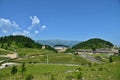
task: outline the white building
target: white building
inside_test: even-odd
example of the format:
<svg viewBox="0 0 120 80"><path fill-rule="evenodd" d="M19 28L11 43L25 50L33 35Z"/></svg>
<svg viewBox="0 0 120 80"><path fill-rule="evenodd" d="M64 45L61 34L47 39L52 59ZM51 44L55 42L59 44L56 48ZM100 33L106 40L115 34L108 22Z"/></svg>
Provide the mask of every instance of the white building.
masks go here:
<svg viewBox="0 0 120 80"><path fill-rule="evenodd" d="M69 47L64 45L55 45L54 48L55 49L59 52L63 52L67 50Z"/></svg>

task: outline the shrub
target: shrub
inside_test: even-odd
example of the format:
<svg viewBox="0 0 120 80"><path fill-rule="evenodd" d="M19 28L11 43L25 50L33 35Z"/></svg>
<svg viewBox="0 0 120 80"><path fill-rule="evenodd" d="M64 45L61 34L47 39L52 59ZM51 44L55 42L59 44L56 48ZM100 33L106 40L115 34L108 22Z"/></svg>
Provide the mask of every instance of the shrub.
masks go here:
<svg viewBox="0 0 120 80"><path fill-rule="evenodd" d="M32 75L28 75L26 78L26 80L32 80L33 78L33 76Z"/></svg>
<svg viewBox="0 0 120 80"><path fill-rule="evenodd" d="M51 76L51 80L55 80L55 78L52 74Z"/></svg>
<svg viewBox="0 0 120 80"><path fill-rule="evenodd" d="M66 80L73 80L74 78L74 76L70 75L68 76L66 76Z"/></svg>
<svg viewBox="0 0 120 80"><path fill-rule="evenodd" d="M82 76L83 77L81 72L77 74L77 80L82 80Z"/></svg>

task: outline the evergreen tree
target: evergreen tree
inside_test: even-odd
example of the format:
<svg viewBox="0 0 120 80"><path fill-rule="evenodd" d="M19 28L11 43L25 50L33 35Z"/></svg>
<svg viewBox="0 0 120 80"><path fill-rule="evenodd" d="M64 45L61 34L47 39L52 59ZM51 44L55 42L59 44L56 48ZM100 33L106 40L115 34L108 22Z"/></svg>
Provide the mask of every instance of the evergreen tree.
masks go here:
<svg viewBox="0 0 120 80"><path fill-rule="evenodd" d="M16 74L18 70L16 66L13 66L11 71L11 75L15 75Z"/></svg>
<svg viewBox="0 0 120 80"><path fill-rule="evenodd" d="M120 57L120 51L119 49L118 54Z"/></svg>
<svg viewBox="0 0 120 80"><path fill-rule="evenodd" d="M25 66L25 62L23 62L21 68L22 79L24 77L24 73L26 70Z"/></svg>
<svg viewBox="0 0 120 80"><path fill-rule="evenodd" d="M16 66L13 66L12 71L11 69L11 74L15 75L17 72L18 71Z"/></svg>
<svg viewBox="0 0 120 80"><path fill-rule="evenodd" d="M110 56L109 61L110 63L113 62L112 56Z"/></svg>

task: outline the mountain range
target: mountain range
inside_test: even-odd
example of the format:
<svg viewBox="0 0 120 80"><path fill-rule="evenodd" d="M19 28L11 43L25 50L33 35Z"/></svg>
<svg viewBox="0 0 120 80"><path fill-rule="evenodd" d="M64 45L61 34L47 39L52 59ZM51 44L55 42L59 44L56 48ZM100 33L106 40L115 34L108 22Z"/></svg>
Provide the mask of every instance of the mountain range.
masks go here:
<svg viewBox="0 0 120 80"><path fill-rule="evenodd" d="M79 43L80 43L80 41L76 41L66 40L36 40L36 42L40 43L40 44L52 46L52 47L56 45L65 45L71 47Z"/></svg>

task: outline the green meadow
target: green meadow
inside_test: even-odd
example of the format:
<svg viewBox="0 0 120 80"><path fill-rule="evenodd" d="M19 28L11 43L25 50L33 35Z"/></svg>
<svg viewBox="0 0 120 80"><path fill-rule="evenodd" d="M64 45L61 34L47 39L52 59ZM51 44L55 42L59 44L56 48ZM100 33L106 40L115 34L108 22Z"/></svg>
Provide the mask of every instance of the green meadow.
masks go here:
<svg viewBox="0 0 120 80"><path fill-rule="evenodd" d="M4 58L5 57L0 57L0 61L5 60L5 61L1 63L12 62L14 62L18 64L15 66L17 70L13 75L13 73L11 74L12 71L14 66L6 66L5 68L1 69L0 70L0 80L120 80L120 56L112 56L112 60L110 63L110 56L109 56L105 54L94 54L89 56L91 56L102 62L102 63L99 64L99 63L92 62L87 59L84 58L79 55L66 53L57 53L51 50L44 49L30 48L17 48L15 51L18 54L18 58L14 59ZM10 54L14 52L14 51L0 48L0 54L3 55ZM25 63L25 70L22 77L22 71L21 73L22 68L22 63Z"/></svg>
<svg viewBox="0 0 120 80"><path fill-rule="evenodd" d="M21 77L21 64L17 65L18 72L14 75L12 75L10 74L12 67L5 68L0 70L0 80L23 80L27 80L25 79L28 75L32 75L33 77L33 79L31 80L120 80L120 62L118 61L116 62L115 62L107 64L97 65L99 64L92 64L91 66L81 65L76 65L78 66L73 65L69 65L61 64L62 65L54 64L25 64L26 70L24 73L24 75L23 79Z"/></svg>

